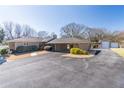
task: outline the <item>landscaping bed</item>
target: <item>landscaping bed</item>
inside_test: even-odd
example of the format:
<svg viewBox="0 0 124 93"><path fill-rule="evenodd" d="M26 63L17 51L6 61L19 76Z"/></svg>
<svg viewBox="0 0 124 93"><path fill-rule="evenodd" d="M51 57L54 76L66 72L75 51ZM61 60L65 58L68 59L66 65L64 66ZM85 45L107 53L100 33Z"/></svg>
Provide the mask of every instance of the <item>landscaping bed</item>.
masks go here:
<svg viewBox="0 0 124 93"><path fill-rule="evenodd" d="M89 51L83 50L79 48L71 48L70 53L71 54L65 54L61 56L65 57L78 58L89 58L94 56L96 54L93 54Z"/></svg>
<svg viewBox="0 0 124 93"><path fill-rule="evenodd" d="M47 51L39 51L35 52L29 53L17 55L11 54L8 58L7 56L7 61L13 61L21 59L30 57L34 56L41 55L48 53Z"/></svg>

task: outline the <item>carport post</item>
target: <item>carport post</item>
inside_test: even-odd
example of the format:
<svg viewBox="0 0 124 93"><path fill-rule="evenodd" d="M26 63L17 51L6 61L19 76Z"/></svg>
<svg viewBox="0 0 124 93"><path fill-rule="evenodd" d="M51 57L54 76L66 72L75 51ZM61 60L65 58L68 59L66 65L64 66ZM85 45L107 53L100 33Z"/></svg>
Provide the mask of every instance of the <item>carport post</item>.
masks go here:
<svg viewBox="0 0 124 93"><path fill-rule="evenodd" d="M55 49L54 51L56 51L56 44L54 45Z"/></svg>

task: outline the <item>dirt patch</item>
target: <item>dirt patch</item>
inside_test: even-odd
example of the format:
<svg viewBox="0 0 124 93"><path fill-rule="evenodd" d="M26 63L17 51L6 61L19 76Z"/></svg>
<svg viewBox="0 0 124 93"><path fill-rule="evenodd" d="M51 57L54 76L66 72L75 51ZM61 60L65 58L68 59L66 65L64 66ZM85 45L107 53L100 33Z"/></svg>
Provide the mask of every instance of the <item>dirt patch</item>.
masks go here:
<svg viewBox="0 0 124 93"><path fill-rule="evenodd" d="M24 54L16 55L13 54L8 57L7 58L8 61L14 61L20 59L26 58L34 56L41 55L48 53L47 51L38 51L36 52L28 53Z"/></svg>

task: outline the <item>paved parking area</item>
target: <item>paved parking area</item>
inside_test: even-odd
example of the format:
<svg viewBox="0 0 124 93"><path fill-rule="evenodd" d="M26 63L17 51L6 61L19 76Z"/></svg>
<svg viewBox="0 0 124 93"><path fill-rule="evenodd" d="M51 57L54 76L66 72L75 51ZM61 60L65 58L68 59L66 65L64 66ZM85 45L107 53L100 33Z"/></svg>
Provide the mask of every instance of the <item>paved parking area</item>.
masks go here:
<svg viewBox="0 0 124 93"><path fill-rule="evenodd" d="M24 88L31 87L35 88L35 87L39 88L43 88L43 87L47 88L64 87L68 88L69 87L76 87L80 88L87 87L124 87L124 58L121 57L117 55L117 54L110 50L102 50L102 52L98 55L92 58L87 59L67 58L62 56L63 54L64 53L51 52L41 56L37 56L29 58L22 59L14 62L7 62L1 65L0 66L0 87L15 87Z"/></svg>

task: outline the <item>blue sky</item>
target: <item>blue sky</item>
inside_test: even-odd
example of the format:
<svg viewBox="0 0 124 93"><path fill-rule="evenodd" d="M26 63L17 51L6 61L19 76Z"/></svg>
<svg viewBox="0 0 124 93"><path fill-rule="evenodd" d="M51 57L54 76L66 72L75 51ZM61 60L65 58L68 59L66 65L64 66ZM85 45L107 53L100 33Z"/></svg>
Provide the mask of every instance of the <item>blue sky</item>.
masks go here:
<svg viewBox="0 0 124 93"><path fill-rule="evenodd" d="M43 6L0 6L0 23L2 23L8 21L12 21L16 23L24 24L28 24L29 25L38 31L48 31L49 33L54 32L56 32L59 36L60 30L60 28L65 25L73 22L86 25L90 27L107 28L105 29L114 30L124 30L124 6L83 6L85 5L79 6L45 6L41 5Z"/></svg>

